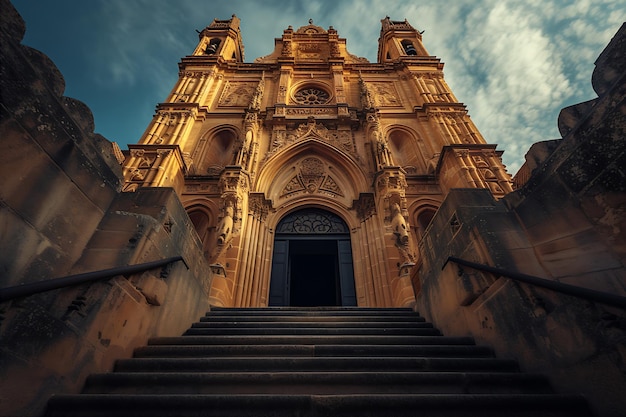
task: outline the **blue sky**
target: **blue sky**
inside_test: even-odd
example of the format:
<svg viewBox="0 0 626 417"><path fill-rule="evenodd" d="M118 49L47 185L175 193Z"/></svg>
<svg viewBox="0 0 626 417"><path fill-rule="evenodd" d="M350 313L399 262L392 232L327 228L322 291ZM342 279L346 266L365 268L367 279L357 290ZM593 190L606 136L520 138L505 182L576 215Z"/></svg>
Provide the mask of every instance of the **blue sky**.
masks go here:
<svg viewBox="0 0 626 417"><path fill-rule="evenodd" d="M271 52L276 38L290 25L296 28L307 24L309 18L325 29L332 25L347 42L349 52L375 62L381 19L388 15L394 20L407 19L415 27L425 31L423 41L430 54L443 59L445 77L458 99L466 104L470 115L487 141L498 144L510 173L514 174L523 162L523 157L531 143L559 137L556 122L560 108L596 97L590 83L594 61L626 18L623 0L412 0L316 0L299 1L285 0L174 1L156 0L12 0L26 22L27 30L23 43L42 51L52 58L66 79L66 94L84 102L93 110L97 131L123 148L138 141L153 115L156 104L164 100L177 79L179 59L192 52L198 40L195 30L205 28L214 18L227 19L234 13L240 18L247 63Z"/></svg>

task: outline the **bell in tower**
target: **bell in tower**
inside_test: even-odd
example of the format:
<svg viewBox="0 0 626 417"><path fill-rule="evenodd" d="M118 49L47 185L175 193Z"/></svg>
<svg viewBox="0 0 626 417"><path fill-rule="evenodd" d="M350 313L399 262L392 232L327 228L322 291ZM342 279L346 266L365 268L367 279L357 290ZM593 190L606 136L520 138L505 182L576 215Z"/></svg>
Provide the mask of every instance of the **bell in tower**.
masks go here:
<svg viewBox="0 0 626 417"><path fill-rule="evenodd" d="M211 40L205 51L207 55L215 55L222 40L218 39L211 39Z"/></svg>

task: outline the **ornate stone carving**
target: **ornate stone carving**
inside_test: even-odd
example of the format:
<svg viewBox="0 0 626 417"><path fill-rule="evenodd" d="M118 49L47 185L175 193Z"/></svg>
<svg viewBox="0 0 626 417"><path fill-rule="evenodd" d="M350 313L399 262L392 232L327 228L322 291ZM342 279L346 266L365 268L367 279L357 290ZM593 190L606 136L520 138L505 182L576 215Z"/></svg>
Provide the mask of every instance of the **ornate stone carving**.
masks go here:
<svg viewBox="0 0 626 417"><path fill-rule="evenodd" d="M209 166L206 171L208 175L218 175L223 171L224 167L219 165L211 165L213 166Z"/></svg>
<svg viewBox="0 0 626 417"><path fill-rule="evenodd" d="M392 82L374 82L370 84L373 91L373 98L376 105L378 107L401 106L401 102L398 98L398 94L396 88Z"/></svg>
<svg viewBox="0 0 626 417"><path fill-rule="evenodd" d="M303 210L290 214L280 221L276 229L276 233L295 234L344 234L349 233L349 229L343 220L334 214L324 211L313 209Z"/></svg>
<svg viewBox="0 0 626 417"><path fill-rule="evenodd" d="M359 76L359 84L360 88L361 104L364 110L374 109L377 106L372 93L368 86L361 76Z"/></svg>
<svg viewBox="0 0 626 417"><path fill-rule="evenodd" d="M304 176L319 176L324 174L325 168L323 162L317 158L313 157L305 158L301 163L301 171Z"/></svg>
<svg viewBox="0 0 626 417"><path fill-rule="evenodd" d="M186 184L185 189L185 193L193 193L214 194L218 194L220 191L217 184L212 182L210 183L206 183L196 183Z"/></svg>
<svg viewBox="0 0 626 417"><path fill-rule="evenodd" d="M344 196L338 185L335 181L331 176L327 176L321 186L320 185L320 190L326 191L331 193L335 195L340 195Z"/></svg>
<svg viewBox="0 0 626 417"><path fill-rule="evenodd" d="M284 102L286 95L287 87L283 85L280 85L279 87L278 96L279 102Z"/></svg>
<svg viewBox="0 0 626 417"><path fill-rule="evenodd" d="M265 221L268 214L272 207L271 201L266 199L262 193L252 193L249 197L248 205L250 214L257 218L261 221Z"/></svg>
<svg viewBox="0 0 626 417"><path fill-rule="evenodd" d="M330 99L330 94L322 89L314 87L306 87L296 91L293 95L293 100L297 103L303 105L314 105L327 104Z"/></svg>
<svg viewBox="0 0 626 417"><path fill-rule="evenodd" d="M293 53L292 48L292 42L289 40L284 40L283 42L281 54L284 57L291 57Z"/></svg>
<svg viewBox="0 0 626 417"><path fill-rule="evenodd" d="M287 131L283 129L275 129L273 133L273 140L271 146L271 147L275 148L279 148L281 147L285 144Z"/></svg>
<svg viewBox="0 0 626 417"><path fill-rule="evenodd" d="M402 174L402 176L398 175L399 176L392 176L386 177L386 179L385 186L387 191L402 191L406 188L407 184L406 180Z"/></svg>
<svg viewBox="0 0 626 417"><path fill-rule="evenodd" d="M311 138L326 142L339 149L348 152L354 156L356 153L353 135L350 130L330 130L320 123L316 123L315 119L311 117L306 124L301 124L297 129L289 131L281 129L275 129L271 146L272 148L268 154L268 157L273 154L281 148L287 146L292 143Z"/></svg>
<svg viewBox="0 0 626 417"><path fill-rule="evenodd" d="M353 201L353 208L356 209L358 218L362 221L364 221L376 213L376 206L375 202L374 195L370 193L361 193L358 200Z"/></svg>
<svg viewBox="0 0 626 417"><path fill-rule="evenodd" d="M319 42L299 42L297 50L297 58L304 60L320 60L324 57L328 55L328 48L325 43L323 44Z"/></svg>
<svg viewBox="0 0 626 417"><path fill-rule="evenodd" d="M321 27L313 24L313 20L309 18L309 24L305 26L300 27L295 33L298 34L323 34L328 33Z"/></svg>
<svg viewBox="0 0 626 417"><path fill-rule="evenodd" d="M336 57L340 57L340 51L338 42L335 41L330 43L330 51L331 57L335 58Z"/></svg>
<svg viewBox="0 0 626 417"><path fill-rule="evenodd" d="M245 107L249 106L255 93L257 85L252 82L227 82L219 102L219 106L228 107Z"/></svg>
<svg viewBox="0 0 626 417"><path fill-rule="evenodd" d="M220 179L220 187L223 193L240 191L245 192L248 188L248 182L246 176L242 175L223 175Z"/></svg>
<svg viewBox="0 0 626 417"><path fill-rule="evenodd" d="M333 197L343 197L344 194L338 185L335 179L329 174L328 169L324 162L318 158L314 157L309 157L304 159L295 167L297 174L292 177L283 189L280 196L284 198L303 193L321 193Z"/></svg>
<svg viewBox="0 0 626 417"><path fill-rule="evenodd" d="M292 116L299 115L297 116L308 115L337 115L337 109L328 107L322 108L296 108L290 107L286 109L285 114L288 116Z"/></svg>
<svg viewBox="0 0 626 417"><path fill-rule="evenodd" d="M257 85L253 96L248 109L255 111L259 111L261 108L261 103L263 96L265 88L265 81L263 76Z"/></svg>

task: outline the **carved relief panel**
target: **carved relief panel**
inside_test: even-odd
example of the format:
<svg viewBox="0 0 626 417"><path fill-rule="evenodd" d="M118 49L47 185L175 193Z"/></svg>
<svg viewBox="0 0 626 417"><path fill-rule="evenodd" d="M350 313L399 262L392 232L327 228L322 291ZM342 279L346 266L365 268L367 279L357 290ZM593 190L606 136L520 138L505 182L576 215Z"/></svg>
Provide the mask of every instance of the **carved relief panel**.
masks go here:
<svg viewBox="0 0 626 417"><path fill-rule="evenodd" d="M345 196L338 184L331 174L328 166L320 159L316 157L308 157L299 161L294 167L295 174L283 188L280 194L280 198L287 198L303 194L321 194L332 197L343 197Z"/></svg>
<svg viewBox="0 0 626 417"><path fill-rule="evenodd" d="M256 90L258 82L246 82L230 81L232 82L227 82L219 101L218 105L221 107L246 107L250 104Z"/></svg>
<svg viewBox="0 0 626 417"><path fill-rule="evenodd" d="M392 82L369 82L368 85L370 91L375 105L377 107L388 107L401 106L402 104L395 86Z"/></svg>

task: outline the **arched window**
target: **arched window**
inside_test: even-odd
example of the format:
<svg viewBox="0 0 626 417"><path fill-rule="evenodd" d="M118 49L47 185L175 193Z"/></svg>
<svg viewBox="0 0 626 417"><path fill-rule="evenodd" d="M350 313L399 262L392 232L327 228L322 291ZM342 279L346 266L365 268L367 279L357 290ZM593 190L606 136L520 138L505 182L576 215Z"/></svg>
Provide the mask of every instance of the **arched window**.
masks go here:
<svg viewBox="0 0 626 417"><path fill-rule="evenodd" d="M194 152L197 156L194 157L194 164L196 168L193 175L204 175L208 174L215 175L219 174L225 166L233 164L236 153L237 132L232 128L226 127L222 127L221 129L213 133L206 134L198 143Z"/></svg>
<svg viewBox="0 0 626 417"><path fill-rule="evenodd" d="M420 241L427 228L436 214L436 208L432 207L428 207L421 210L417 217L417 236Z"/></svg>
<svg viewBox="0 0 626 417"><path fill-rule="evenodd" d="M419 139L409 132L399 129L394 129L389 134L389 143L394 161L397 165L402 167L406 170L408 174L426 174L426 169L425 162L421 154Z"/></svg>
<svg viewBox="0 0 626 417"><path fill-rule="evenodd" d="M188 212L189 217L192 222L197 233L203 245L203 251L206 253L208 250L208 242L209 234L210 220L209 216L205 211L198 208L191 208Z"/></svg>

